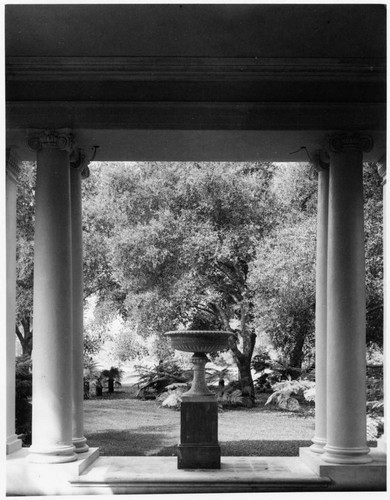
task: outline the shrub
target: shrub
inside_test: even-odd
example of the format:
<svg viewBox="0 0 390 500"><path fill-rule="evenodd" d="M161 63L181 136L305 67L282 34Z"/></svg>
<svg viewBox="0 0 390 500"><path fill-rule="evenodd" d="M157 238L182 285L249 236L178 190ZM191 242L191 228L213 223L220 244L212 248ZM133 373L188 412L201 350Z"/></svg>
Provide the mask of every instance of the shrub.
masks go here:
<svg viewBox="0 0 390 500"><path fill-rule="evenodd" d="M378 438L383 432L384 424L383 409L384 405L383 401L379 402L367 402L367 440L374 440Z"/></svg>
<svg viewBox="0 0 390 500"><path fill-rule="evenodd" d="M284 356L280 355L277 359L271 359L267 352L262 352L255 356L252 361L252 369L261 375L256 378L255 385L259 392L272 392L275 384L284 380L303 378L313 378L312 374L299 368L295 368L289 365Z"/></svg>
<svg viewBox="0 0 390 500"><path fill-rule="evenodd" d="M293 394L309 402L313 401L315 396L315 382L305 379L292 380L288 375L288 379L277 383L272 386L273 392L264 405L271 403L276 403L280 408L289 410L290 411L296 411L300 409L300 405L298 399L292 397Z"/></svg>
<svg viewBox="0 0 390 500"><path fill-rule="evenodd" d="M226 406L240 406L244 405L245 398L242 393L240 389L234 387L230 390L227 390L222 392L222 393L217 395L217 400L219 404L220 410Z"/></svg>
<svg viewBox="0 0 390 500"><path fill-rule="evenodd" d="M164 407L172 408L176 409L180 409L182 400L181 396L190 389L190 383L174 383L165 387L165 389L156 399L161 402Z"/></svg>
<svg viewBox="0 0 390 500"><path fill-rule="evenodd" d="M92 357L89 356L84 359L84 367L83 371L84 383L84 399L90 399L90 391L92 386L96 387L96 383L100 380L100 371L98 367L98 363L94 361Z"/></svg>
<svg viewBox="0 0 390 500"><path fill-rule="evenodd" d="M162 370L157 367L157 374L154 368L151 372L155 377L145 386L145 384L141 386L140 390L145 391L145 389L150 393L143 393L143 397L156 397L162 404L162 406L177 409L181 408L181 398L182 394L190 389L193 373L191 369L187 370L178 369L177 364L173 364L168 366L179 380L166 385L158 392L158 387L156 387L156 382L161 383L161 377L158 377ZM211 391L216 393L218 403L220 409L227 406L242 406L246 404L246 396L241 392L239 381L234 381L225 386L224 377L229 376L229 368L217 369L219 368L210 367L206 369L205 377L208 386ZM164 378L163 382L167 381ZM215 385L218 381L218 386Z"/></svg>
<svg viewBox="0 0 390 500"><path fill-rule="evenodd" d="M17 435L22 435L22 440L24 445L28 445L31 444L32 411L31 401L32 393L32 377L31 368L32 364L30 356L24 355L16 358L15 375L16 375L15 384L15 431Z"/></svg>
<svg viewBox="0 0 390 500"><path fill-rule="evenodd" d="M120 388L121 384L120 380L121 381L123 374L123 370L120 369L116 367L110 366L112 367L108 370L109 369L102 370L101 374L99 378L100 378L101 383L108 382L108 391L110 394L114 392L114 389L115 385Z"/></svg>
<svg viewBox="0 0 390 500"><path fill-rule="evenodd" d="M370 365L381 366L383 365L383 348L382 348L375 343L371 342L367 345L366 352L366 357L367 365L370 366Z"/></svg>
<svg viewBox="0 0 390 500"><path fill-rule="evenodd" d="M164 407L180 409L182 400L182 394L186 392L190 389L190 383L173 383L166 387L162 393L156 399L161 402ZM226 389L219 387L216 394L219 409L221 410L226 407L237 406L241 406L245 405L245 397L239 389L233 384L229 384Z"/></svg>
<svg viewBox="0 0 390 500"><path fill-rule="evenodd" d="M136 365L135 368L139 375L137 398L146 399L155 399L168 386L174 383L185 383L192 379L192 370L186 370L179 367L172 359L165 361L160 361L159 364L151 368L140 365Z"/></svg>
<svg viewBox="0 0 390 500"><path fill-rule="evenodd" d="M259 354L255 355L252 359L251 366L252 364L252 369L256 372L260 372L271 367L272 365L272 361L268 353L269 352L260 352Z"/></svg>
<svg viewBox="0 0 390 500"><path fill-rule="evenodd" d="M377 438L383 433L384 421L384 405L383 382L383 365L377 363L378 359L374 359L372 364L367 365L367 435L368 439L373 440Z"/></svg>

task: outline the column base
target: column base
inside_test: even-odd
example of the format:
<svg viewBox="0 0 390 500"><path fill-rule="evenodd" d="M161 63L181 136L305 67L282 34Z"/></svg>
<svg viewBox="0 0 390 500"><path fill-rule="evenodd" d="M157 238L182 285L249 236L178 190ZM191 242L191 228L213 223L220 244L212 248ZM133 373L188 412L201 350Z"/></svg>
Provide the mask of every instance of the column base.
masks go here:
<svg viewBox="0 0 390 500"><path fill-rule="evenodd" d="M328 445L325 445L324 452L321 458L327 463L342 464L363 464L372 462L372 458L367 454L371 451L368 447L350 448L345 448Z"/></svg>
<svg viewBox="0 0 390 500"><path fill-rule="evenodd" d="M12 453L22 448L22 441L18 438L16 434L7 437L6 446L6 453L7 455Z"/></svg>
<svg viewBox="0 0 390 500"><path fill-rule="evenodd" d="M310 450L315 453L323 454L325 452L324 448L326 445L326 439L314 437L312 440L313 444L310 446Z"/></svg>
<svg viewBox="0 0 390 500"><path fill-rule="evenodd" d="M51 464L71 462L77 460L77 456L74 452L74 446L63 446L42 448L33 445L29 449L29 455L28 460L33 463L42 463Z"/></svg>
<svg viewBox="0 0 390 500"><path fill-rule="evenodd" d="M89 450L89 446L85 443L87 443L87 439L84 437L80 437L82 438L74 438L72 439L72 443L75 449L74 448L75 453L84 453L88 451Z"/></svg>
<svg viewBox="0 0 390 500"><path fill-rule="evenodd" d="M178 447L178 469L221 469L221 452L220 447L217 443L212 445L206 444L180 444Z"/></svg>
<svg viewBox="0 0 390 500"><path fill-rule="evenodd" d="M370 463L339 464L333 463L326 463L323 459L323 455L314 453L308 448L299 448L299 456L305 465L314 473L323 478L329 478L332 482L327 488L332 491L386 491L386 465L385 461L378 461L373 448L370 453L372 460Z"/></svg>

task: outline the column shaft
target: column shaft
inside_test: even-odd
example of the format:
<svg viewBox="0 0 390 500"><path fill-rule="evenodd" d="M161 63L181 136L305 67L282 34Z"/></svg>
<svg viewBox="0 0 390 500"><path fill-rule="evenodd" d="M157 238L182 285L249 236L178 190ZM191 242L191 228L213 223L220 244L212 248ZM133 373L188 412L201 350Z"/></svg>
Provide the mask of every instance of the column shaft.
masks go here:
<svg viewBox="0 0 390 500"><path fill-rule="evenodd" d="M77 453L87 452L89 448L84 437L83 418L83 258L82 235L82 211L81 188L81 171L77 168L71 168L70 172L71 186L71 207L72 229L72 306L73 310L72 323L72 364L73 386L73 443Z"/></svg>
<svg viewBox="0 0 390 500"><path fill-rule="evenodd" d="M362 150L349 142L347 146L330 154L329 205L328 261L328 288L327 293L328 313L327 326L328 330L327 343L327 442L323 459L328 462L339 463L364 463L370 461L366 439L366 373L365 362L366 352L365 329L365 270L363 204Z"/></svg>
<svg viewBox="0 0 390 500"><path fill-rule="evenodd" d="M37 153L36 214L34 264L34 336L33 359L33 410L31 460L35 462L56 463L76 460L72 443L72 389L71 358L72 354L71 329L71 225L70 175L69 152L53 147L48 141L49 147L42 147Z"/></svg>
<svg viewBox="0 0 390 500"><path fill-rule="evenodd" d="M310 447L312 451L319 453L323 453L327 435L326 430L327 409L326 400L327 356L327 265L328 247L327 243L328 237L328 205L329 183L329 171L326 169L318 171L318 201L317 224L317 248L316 271L316 309L315 332L315 362L316 384L315 407L315 435L312 440L314 444Z"/></svg>
<svg viewBox="0 0 390 500"><path fill-rule="evenodd" d="M7 295L6 308L6 361L7 367L6 376L7 398L7 424L6 431L7 435L6 446L6 453L9 454L21 448L22 444L21 440L16 437L15 430L15 322L16 294L16 204L18 167L16 160L11 152L7 150L6 200L6 291Z"/></svg>

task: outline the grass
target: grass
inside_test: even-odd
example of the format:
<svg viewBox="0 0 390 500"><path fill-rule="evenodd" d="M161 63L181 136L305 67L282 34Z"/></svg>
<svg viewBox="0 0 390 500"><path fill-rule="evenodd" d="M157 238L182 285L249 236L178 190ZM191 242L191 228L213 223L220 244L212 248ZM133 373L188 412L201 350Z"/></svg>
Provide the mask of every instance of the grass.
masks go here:
<svg viewBox="0 0 390 500"><path fill-rule="evenodd" d="M180 412L162 407L155 400L143 401L134 398L134 390L123 386L121 391L111 396L106 394L101 398L95 398L85 401L85 434L91 447L99 447L101 455L130 456L171 456L176 455L176 448L180 438ZM225 410L219 414L219 439L222 455L227 456L298 456L299 447L310 446L314 431L314 414L307 406L299 413L277 410L273 407L263 406L268 395L259 395L257 405L253 408L237 408Z"/></svg>

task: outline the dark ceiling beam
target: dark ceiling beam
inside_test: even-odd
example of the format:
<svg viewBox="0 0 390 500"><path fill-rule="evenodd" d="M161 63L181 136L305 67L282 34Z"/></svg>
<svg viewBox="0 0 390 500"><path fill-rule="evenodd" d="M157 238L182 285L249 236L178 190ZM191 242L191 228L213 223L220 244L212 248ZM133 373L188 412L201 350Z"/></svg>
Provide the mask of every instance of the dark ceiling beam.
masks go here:
<svg viewBox="0 0 390 500"><path fill-rule="evenodd" d="M61 128L66 127L96 129L142 129L217 130L335 130L341 129L354 130L384 130L386 125L386 108L383 104L367 103L282 103L234 102L230 103L196 102L74 102L70 101L34 102L23 101L19 102L8 102L6 107L7 129L44 128L48 127Z"/></svg>

